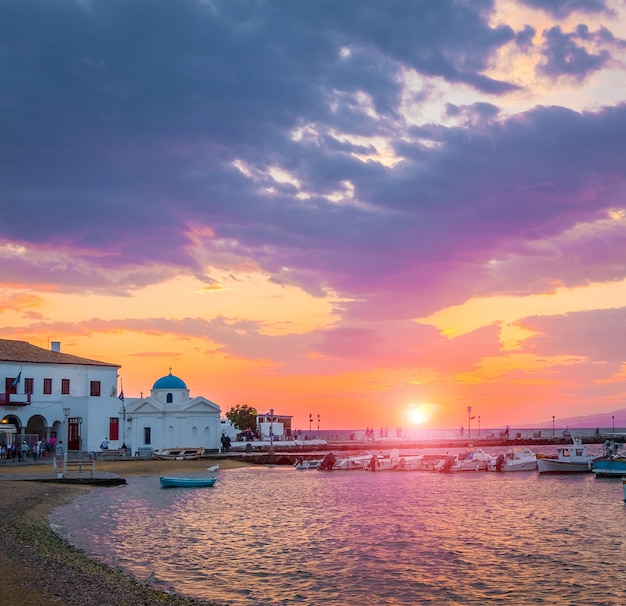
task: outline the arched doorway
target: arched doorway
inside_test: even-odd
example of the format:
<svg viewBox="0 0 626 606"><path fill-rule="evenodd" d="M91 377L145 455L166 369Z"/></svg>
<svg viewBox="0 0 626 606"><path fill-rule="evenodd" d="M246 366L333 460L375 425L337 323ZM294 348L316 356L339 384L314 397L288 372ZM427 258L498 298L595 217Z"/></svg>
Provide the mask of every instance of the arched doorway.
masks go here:
<svg viewBox="0 0 626 606"><path fill-rule="evenodd" d="M22 427L21 420L16 416L12 414L8 414L0 420L0 424L10 424L16 427L18 433L20 433Z"/></svg>
<svg viewBox="0 0 626 606"><path fill-rule="evenodd" d="M37 435L38 439L41 440L45 439L47 437L46 433L47 429L46 426L46 422L43 416L39 415L33 415L28 421L25 431L28 434Z"/></svg>

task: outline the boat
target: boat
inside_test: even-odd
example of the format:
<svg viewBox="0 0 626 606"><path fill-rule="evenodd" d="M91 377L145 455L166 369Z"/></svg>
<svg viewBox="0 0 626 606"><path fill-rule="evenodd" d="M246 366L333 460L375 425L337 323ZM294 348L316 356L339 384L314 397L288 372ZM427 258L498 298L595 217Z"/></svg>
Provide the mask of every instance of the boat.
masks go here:
<svg viewBox="0 0 626 606"><path fill-rule="evenodd" d="M322 460L318 466L318 470L325 471L342 470L346 471L351 470L366 470L371 464L373 459L376 460L377 455L370 452L363 452L358 454L338 458L330 451Z"/></svg>
<svg viewBox="0 0 626 606"><path fill-rule="evenodd" d="M598 459L593 461L591 470L595 475L597 477L621 477L626 476L626 457L617 457L610 459Z"/></svg>
<svg viewBox="0 0 626 606"><path fill-rule="evenodd" d="M490 461L496 459L479 448L470 447L461 450L457 455L449 455L436 464L436 470L442 472L477 471L486 471Z"/></svg>
<svg viewBox="0 0 626 606"><path fill-rule="evenodd" d="M426 455L420 455L400 456L398 459L397 464L394 468L395 471L437 471L437 466L441 460L439 455L424 454Z"/></svg>
<svg viewBox="0 0 626 606"><path fill-rule="evenodd" d="M619 446L616 442L607 440L604 444L604 457L597 459L592 462L592 471L596 477L619 477L626 476L626 451L619 451Z"/></svg>
<svg viewBox="0 0 626 606"><path fill-rule="evenodd" d="M202 447L193 447L189 448L172 448L152 449L152 454L155 458L165 460L192 460L201 458L206 450Z"/></svg>
<svg viewBox="0 0 626 606"><path fill-rule="evenodd" d="M216 477L199 478L187 477L182 477L160 476L160 483L162 488L194 488L213 487L217 480Z"/></svg>
<svg viewBox="0 0 626 606"><path fill-rule="evenodd" d="M537 470L537 456L529 447L513 447L490 461L489 460L488 471L506 472L517 471L533 471Z"/></svg>
<svg viewBox="0 0 626 606"><path fill-rule="evenodd" d="M572 446L557 447L557 453L555 457L539 456L537 459L537 467L539 474L550 473L583 473L592 471L593 462L601 457L590 453L580 437L572 436Z"/></svg>
<svg viewBox="0 0 626 606"><path fill-rule="evenodd" d="M303 457L299 457L294 464L294 467L299 470L304 470L317 469L322 461L322 459L310 460L304 459Z"/></svg>

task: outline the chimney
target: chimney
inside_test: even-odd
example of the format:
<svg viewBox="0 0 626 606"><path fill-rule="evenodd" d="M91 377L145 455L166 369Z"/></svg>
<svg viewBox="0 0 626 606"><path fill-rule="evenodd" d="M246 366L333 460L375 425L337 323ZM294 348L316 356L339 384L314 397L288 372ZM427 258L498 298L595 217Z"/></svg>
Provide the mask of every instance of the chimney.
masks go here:
<svg viewBox="0 0 626 606"><path fill-rule="evenodd" d="M51 347L51 351L56 352L60 352L61 350L61 343L58 341L52 341L50 345Z"/></svg>

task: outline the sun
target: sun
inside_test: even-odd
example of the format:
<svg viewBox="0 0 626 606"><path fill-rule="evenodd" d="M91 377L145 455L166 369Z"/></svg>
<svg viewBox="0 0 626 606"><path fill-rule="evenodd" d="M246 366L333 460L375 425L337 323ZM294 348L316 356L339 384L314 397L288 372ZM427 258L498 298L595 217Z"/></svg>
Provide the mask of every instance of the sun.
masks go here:
<svg viewBox="0 0 626 606"><path fill-rule="evenodd" d="M426 416L423 411L419 408L411 408L407 414L408 420L413 424L419 425L423 424L426 420Z"/></svg>
<svg viewBox="0 0 626 606"><path fill-rule="evenodd" d="M429 423L435 415L437 407L435 404L423 402L418 404L416 403L410 404L405 413L405 421L415 426L422 425Z"/></svg>

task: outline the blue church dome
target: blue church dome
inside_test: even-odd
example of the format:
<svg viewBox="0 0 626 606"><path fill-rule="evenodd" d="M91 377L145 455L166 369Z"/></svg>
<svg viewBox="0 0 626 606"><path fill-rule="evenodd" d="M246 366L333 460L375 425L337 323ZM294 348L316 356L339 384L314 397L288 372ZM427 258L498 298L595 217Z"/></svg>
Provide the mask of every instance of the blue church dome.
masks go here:
<svg viewBox="0 0 626 606"><path fill-rule="evenodd" d="M186 390L187 386L183 380L176 376L172 375L170 370L170 374L160 378L155 382L153 386L153 390L160 389L182 389Z"/></svg>

